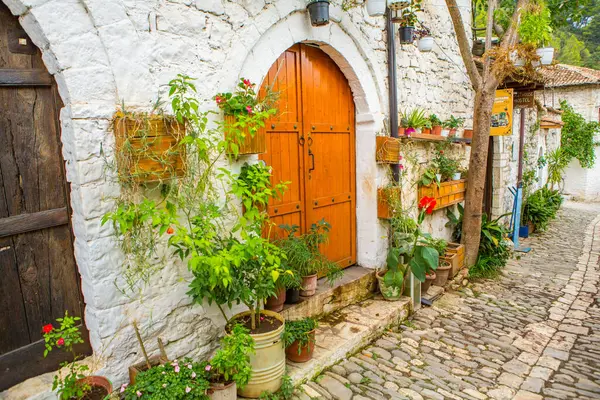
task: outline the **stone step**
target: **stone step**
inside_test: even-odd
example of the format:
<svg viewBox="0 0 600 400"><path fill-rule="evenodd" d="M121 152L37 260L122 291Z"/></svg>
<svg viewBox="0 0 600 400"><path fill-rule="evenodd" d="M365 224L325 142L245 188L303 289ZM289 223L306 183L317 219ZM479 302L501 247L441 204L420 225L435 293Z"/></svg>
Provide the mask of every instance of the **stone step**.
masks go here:
<svg viewBox="0 0 600 400"><path fill-rule="evenodd" d="M408 318L412 311L412 303L409 297L404 297L397 301L385 301L379 294L374 297L340 309L324 317L319 320L319 327L316 332L316 343L313 358L305 363L287 362L288 373L291 377L295 385L318 376L322 371L334 365L381 335L388 326L399 324Z"/></svg>
<svg viewBox="0 0 600 400"><path fill-rule="evenodd" d="M310 297L302 297L301 302L291 305L285 305L284 309L281 313L286 320L295 320L307 317L320 317L326 315L363 300L373 295L377 287L375 275L375 270L357 266L353 266L348 268L344 269L343 277L330 286L325 278L319 279L316 294Z"/></svg>

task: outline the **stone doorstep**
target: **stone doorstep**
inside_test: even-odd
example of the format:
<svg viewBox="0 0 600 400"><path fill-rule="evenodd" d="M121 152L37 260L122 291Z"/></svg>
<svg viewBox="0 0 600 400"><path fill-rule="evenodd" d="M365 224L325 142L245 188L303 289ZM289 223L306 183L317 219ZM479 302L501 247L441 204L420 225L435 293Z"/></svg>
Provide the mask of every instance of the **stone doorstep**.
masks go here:
<svg viewBox="0 0 600 400"><path fill-rule="evenodd" d="M305 380L309 380L320 374L323 370L332 366L358 350L383 333L386 327L400 323L408 318L412 311L412 303L409 297L403 297L397 301L385 301L380 295L372 299L365 300L357 304L346 307L321 319L316 334L316 344L312 360L305 363L299 363L287 362L288 373L296 386Z"/></svg>
<svg viewBox="0 0 600 400"><path fill-rule="evenodd" d="M372 296L377 287L374 269L369 269L358 266L353 266L348 268L344 269L343 277L330 286L325 278L319 279L316 294L310 297L301 297L301 302L291 305L285 305L284 309L280 314L287 320L295 320L307 317L313 317L326 315L358 302Z"/></svg>

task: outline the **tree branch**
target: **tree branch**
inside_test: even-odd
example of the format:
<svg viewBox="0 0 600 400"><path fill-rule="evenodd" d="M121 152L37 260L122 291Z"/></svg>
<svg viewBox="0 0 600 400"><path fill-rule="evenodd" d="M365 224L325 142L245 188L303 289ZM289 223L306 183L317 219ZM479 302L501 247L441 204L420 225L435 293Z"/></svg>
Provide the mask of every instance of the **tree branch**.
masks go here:
<svg viewBox="0 0 600 400"><path fill-rule="evenodd" d="M473 88L478 91L481 86L482 79L473 58L470 45L462 18L456 0L446 0L446 4L448 8L456 35L460 52Z"/></svg>
<svg viewBox="0 0 600 400"><path fill-rule="evenodd" d="M502 39L501 46L502 48L507 49L513 46L517 43L518 37L518 28L520 19L520 15L523 9L527 6L533 2L533 0L518 0L515 10L511 19L511 23Z"/></svg>
<svg viewBox="0 0 600 400"><path fill-rule="evenodd" d="M486 51L492 48L492 39L494 23L494 14L496 6L496 0L488 0L487 21L486 27L485 46ZM486 56L484 60L483 76L483 80L485 83L488 79L490 72L491 57Z"/></svg>

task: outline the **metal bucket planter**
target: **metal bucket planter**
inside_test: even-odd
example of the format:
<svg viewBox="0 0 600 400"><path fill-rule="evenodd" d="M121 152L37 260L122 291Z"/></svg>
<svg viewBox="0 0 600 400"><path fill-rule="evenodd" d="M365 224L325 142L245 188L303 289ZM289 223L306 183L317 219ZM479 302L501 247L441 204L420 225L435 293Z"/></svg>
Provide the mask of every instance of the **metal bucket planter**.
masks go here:
<svg viewBox="0 0 600 400"><path fill-rule="evenodd" d="M329 24L329 0L314 0L308 4L307 7L310 17L312 26L323 26Z"/></svg>
<svg viewBox="0 0 600 400"><path fill-rule="evenodd" d="M414 39L414 33L415 27L411 26L404 26L399 28L399 30L400 42L404 44L412 43Z"/></svg>
<svg viewBox="0 0 600 400"><path fill-rule="evenodd" d="M285 327L285 321L283 317L275 312L264 310L260 314L277 319L282 322L281 326L272 331L258 334L250 334L255 343L255 354L250 356L250 361L252 368L252 375L250 380L244 388L237 391L239 396L249 398L258 398L264 392L272 393L278 390L281 386L282 382L282 378L285 373L285 351L283 342L281 337ZM231 319L233 321L250 315L250 310L236 315Z"/></svg>
<svg viewBox="0 0 600 400"><path fill-rule="evenodd" d="M236 382L232 382L224 385L222 384L217 384L211 383L208 391L208 395L209 399L214 400L237 400L237 389Z"/></svg>

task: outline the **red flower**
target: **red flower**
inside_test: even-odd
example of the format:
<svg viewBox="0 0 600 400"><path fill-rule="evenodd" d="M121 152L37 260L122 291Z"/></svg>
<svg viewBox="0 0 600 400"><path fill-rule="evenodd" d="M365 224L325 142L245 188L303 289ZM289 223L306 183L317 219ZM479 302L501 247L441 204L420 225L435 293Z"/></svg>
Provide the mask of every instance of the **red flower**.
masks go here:
<svg viewBox="0 0 600 400"><path fill-rule="evenodd" d="M252 107L250 106L246 106L246 111L247 109L248 114L252 114L253 112Z"/></svg>
<svg viewBox="0 0 600 400"><path fill-rule="evenodd" d="M223 97L217 95L215 98L216 103L219 105L223 103L225 101Z"/></svg>
<svg viewBox="0 0 600 400"><path fill-rule="evenodd" d="M63 346L65 342L63 338L59 338L56 343L56 344L58 347Z"/></svg>
<svg viewBox="0 0 600 400"><path fill-rule="evenodd" d="M174 233L174 229L171 227L169 227L166 232L168 233L166 234L172 234Z"/></svg>
<svg viewBox="0 0 600 400"><path fill-rule="evenodd" d="M247 86L251 86L252 84L250 80L248 79L243 79L243 83Z"/></svg>
<svg viewBox="0 0 600 400"><path fill-rule="evenodd" d="M425 209L427 214L432 214L436 205L436 200L433 198L429 198L431 197L424 196L419 202L419 206L418 204L419 209Z"/></svg>
<svg viewBox="0 0 600 400"><path fill-rule="evenodd" d="M42 330L44 334L50 333L53 329L53 325L51 324L47 324L42 327Z"/></svg>
<svg viewBox="0 0 600 400"><path fill-rule="evenodd" d="M404 169L404 165L400 164L399 167L400 170L403 170Z"/></svg>
<svg viewBox="0 0 600 400"><path fill-rule="evenodd" d="M439 154L444 154L444 151L439 151Z"/></svg>

